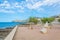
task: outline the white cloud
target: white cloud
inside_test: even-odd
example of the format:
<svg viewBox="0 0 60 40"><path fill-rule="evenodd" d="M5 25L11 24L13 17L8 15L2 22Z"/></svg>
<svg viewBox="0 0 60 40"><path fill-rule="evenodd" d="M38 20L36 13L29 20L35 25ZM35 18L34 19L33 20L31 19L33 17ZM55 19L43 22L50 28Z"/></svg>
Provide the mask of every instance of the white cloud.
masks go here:
<svg viewBox="0 0 60 40"><path fill-rule="evenodd" d="M60 0L45 0L42 2L44 6L49 6L60 3Z"/></svg>
<svg viewBox="0 0 60 40"><path fill-rule="evenodd" d="M13 4L13 6L19 8L20 7L18 2L17 2Z"/></svg>
<svg viewBox="0 0 60 40"><path fill-rule="evenodd" d="M0 6L9 7L11 6L8 1L4 1L4 3L0 4Z"/></svg>
<svg viewBox="0 0 60 40"><path fill-rule="evenodd" d="M4 8L4 9L0 10L0 12L7 12L8 14L9 12L13 12L13 11L16 12L16 11L13 10L16 10L17 9L17 12L24 12L25 8L27 8L31 10L32 9L41 11L42 10L44 11L44 9L42 8L42 6L52 6L53 5L53 7L56 6L57 4L60 4L60 0L43 0L43 1L40 1L40 0L27 0L19 3L19 2L15 2L11 4L9 2L5 0L2 4L0 4L0 9L2 8ZM9 9L10 11L7 11L5 9ZM12 10L12 9L14 9ZM56 4L56 5L55 4Z"/></svg>
<svg viewBox="0 0 60 40"><path fill-rule="evenodd" d="M27 8L32 9L32 4L29 4L29 2L26 6Z"/></svg>
<svg viewBox="0 0 60 40"><path fill-rule="evenodd" d="M53 5L58 4L60 3L60 0L42 0L44 1L40 1L33 3L35 4L27 3L27 8L32 9L36 9L42 6L49 6ZM32 1L34 0L30 0ZM28 1L29 0L27 0L27 1Z"/></svg>
<svg viewBox="0 0 60 40"><path fill-rule="evenodd" d="M0 12L7 13L16 13L14 11L10 10L5 10L1 9Z"/></svg>
<svg viewBox="0 0 60 40"><path fill-rule="evenodd" d="M39 8L42 4L40 0L39 2L36 2L36 3L32 5L33 4L27 4L27 8L31 9L35 9Z"/></svg>
<svg viewBox="0 0 60 40"><path fill-rule="evenodd" d="M24 9L24 7L20 5L21 4L17 2L15 3L14 3L13 7L21 9Z"/></svg>
<svg viewBox="0 0 60 40"><path fill-rule="evenodd" d="M35 9L41 6L42 5L41 1L40 1L36 3L31 7L34 9Z"/></svg>
<svg viewBox="0 0 60 40"><path fill-rule="evenodd" d="M1 4L0 5L0 12L9 13L14 13L19 12L23 12L24 10L24 7L19 4L21 3L16 2L11 4L7 1L6 0ZM17 12L16 10L17 8ZM9 10L6 10L7 9ZM23 11L22 11L22 10L23 10Z"/></svg>

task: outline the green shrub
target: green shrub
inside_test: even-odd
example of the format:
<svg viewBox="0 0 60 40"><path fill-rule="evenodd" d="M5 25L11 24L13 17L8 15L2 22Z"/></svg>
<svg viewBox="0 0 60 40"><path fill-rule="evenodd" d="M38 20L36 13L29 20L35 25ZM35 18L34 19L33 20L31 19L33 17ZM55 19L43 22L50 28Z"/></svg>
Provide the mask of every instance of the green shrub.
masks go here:
<svg viewBox="0 0 60 40"><path fill-rule="evenodd" d="M48 18L43 18L41 19L42 23L46 23L46 22L50 23L56 19L52 17Z"/></svg>
<svg viewBox="0 0 60 40"><path fill-rule="evenodd" d="M58 22L60 22L60 19L58 19Z"/></svg>
<svg viewBox="0 0 60 40"><path fill-rule="evenodd" d="M33 17L30 17L29 20L29 22L31 22L35 24L39 23L38 22L37 18Z"/></svg>

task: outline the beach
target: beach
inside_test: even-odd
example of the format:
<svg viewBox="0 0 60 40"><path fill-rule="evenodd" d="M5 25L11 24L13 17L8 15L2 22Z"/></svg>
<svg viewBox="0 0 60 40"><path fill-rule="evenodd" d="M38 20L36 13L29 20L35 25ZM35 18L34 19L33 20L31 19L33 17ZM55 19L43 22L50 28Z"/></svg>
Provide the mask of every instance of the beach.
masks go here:
<svg viewBox="0 0 60 40"><path fill-rule="evenodd" d="M47 30L49 31L45 34L42 34L40 31L41 27L37 27L33 26L33 29L31 29L27 27L18 27L13 39L14 40L60 40L60 25L53 25L51 26L52 28Z"/></svg>

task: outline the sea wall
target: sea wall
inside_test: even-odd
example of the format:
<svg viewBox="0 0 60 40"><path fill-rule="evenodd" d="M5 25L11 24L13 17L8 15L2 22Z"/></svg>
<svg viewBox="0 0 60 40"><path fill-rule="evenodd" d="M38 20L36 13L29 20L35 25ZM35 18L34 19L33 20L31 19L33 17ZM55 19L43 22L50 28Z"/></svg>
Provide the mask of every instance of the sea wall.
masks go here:
<svg viewBox="0 0 60 40"><path fill-rule="evenodd" d="M7 36L4 40L12 40L17 29L17 25Z"/></svg>

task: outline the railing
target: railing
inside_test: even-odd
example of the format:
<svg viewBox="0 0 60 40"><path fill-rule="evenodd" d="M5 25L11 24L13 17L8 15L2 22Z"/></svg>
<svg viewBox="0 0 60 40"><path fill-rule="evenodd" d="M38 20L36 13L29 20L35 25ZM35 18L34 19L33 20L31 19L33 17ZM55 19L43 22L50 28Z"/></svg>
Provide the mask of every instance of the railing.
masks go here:
<svg viewBox="0 0 60 40"><path fill-rule="evenodd" d="M17 29L17 25L7 36L4 40L12 40Z"/></svg>

